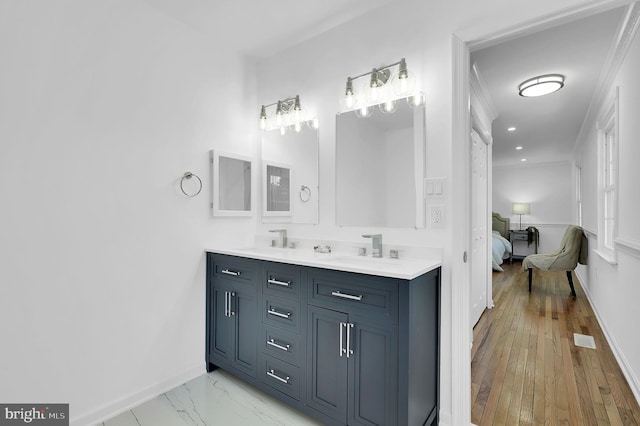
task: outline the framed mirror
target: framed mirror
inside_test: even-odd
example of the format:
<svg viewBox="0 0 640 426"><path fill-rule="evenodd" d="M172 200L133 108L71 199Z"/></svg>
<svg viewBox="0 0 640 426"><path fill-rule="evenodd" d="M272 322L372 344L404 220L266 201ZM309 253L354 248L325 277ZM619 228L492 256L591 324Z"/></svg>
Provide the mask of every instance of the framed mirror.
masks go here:
<svg viewBox="0 0 640 426"><path fill-rule="evenodd" d="M289 129L283 136L279 129L263 132L261 147L262 172L261 197L263 223L284 223L317 224L319 216L318 179L319 148L318 129L313 127L311 121L303 123L299 133Z"/></svg>
<svg viewBox="0 0 640 426"><path fill-rule="evenodd" d="M253 163L251 158L234 154L224 153L216 151L211 151L212 161L212 173L213 183L212 187L213 213L216 216L252 216L252 211L251 199L252 197L252 173Z"/></svg>
<svg viewBox="0 0 640 426"><path fill-rule="evenodd" d="M425 176L425 148L426 144L425 131L425 106L411 107L405 99L399 99L397 103L397 110L393 113L384 113L376 106L369 117L359 117L355 111L338 114L336 120L336 221L339 226L366 226L420 228L425 227L425 203L423 195L423 184Z"/></svg>

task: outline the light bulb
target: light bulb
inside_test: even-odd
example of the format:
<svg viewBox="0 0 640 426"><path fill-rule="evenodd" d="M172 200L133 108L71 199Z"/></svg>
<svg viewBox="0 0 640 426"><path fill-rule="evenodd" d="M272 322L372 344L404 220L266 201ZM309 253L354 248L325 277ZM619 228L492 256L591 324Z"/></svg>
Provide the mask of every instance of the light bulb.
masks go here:
<svg viewBox="0 0 640 426"><path fill-rule="evenodd" d="M371 115L373 109L367 106L362 106L362 107L355 110L355 112L358 117L365 118Z"/></svg>
<svg viewBox="0 0 640 426"><path fill-rule="evenodd" d="M425 97L424 92L420 91L409 97L407 99L408 104L412 107L416 107L424 105L425 101Z"/></svg>
<svg viewBox="0 0 640 426"><path fill-rule="evenodd" d="M299 133L301 130L301 123L299 122L295 122L294 125L294 129L296 133Z"/></svg>
<svg viewBox="0 0 640 426"><path fill-rule="evenodd" d="M285 135L287 130L285 126L281 126L280 129L280 133L283 137Z"/></svg>
<svg viewBox="0 0 640 426"><path fill-rule="evenodd" d="M383 113L392 113L396 111L397 109L397 101L393 100L390 99L379 105L380 109Z"/></svg>
<svg viewBox="0 0 640 426"><path fill-rule="evenodd" d="M267 120L266 117L261 117L259 120L259 126L261 130L265 130L266 128L266 124Z"/></svg>
<svg viewBox="0 0 640 426"><path fill-rule="evenodd" d="M415 84L415 79L411 73L407 73L403 78L400 74L394 76L392 84L392 89L395 95L399 97L404 97L410 95L413 91Z"/></svg>
<svg viewBox="0 0 640 426"><path fill-rule="evenodd" d="M318 129L319 127L319 122L318 118L313 118L311 122L312 128L314 129Z"/></svg>

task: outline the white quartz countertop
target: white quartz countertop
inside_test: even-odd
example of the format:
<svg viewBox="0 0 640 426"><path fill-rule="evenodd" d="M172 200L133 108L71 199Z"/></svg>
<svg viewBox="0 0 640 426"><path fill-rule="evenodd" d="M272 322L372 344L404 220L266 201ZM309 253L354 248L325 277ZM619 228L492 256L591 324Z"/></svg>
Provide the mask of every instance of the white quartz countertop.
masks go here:
<svg viewBox="0 0 640 426"><path fill-rule="evenodd" d="M395 259L387 257L379 258L374 258L370 256L359 256L354 254L337 252L331 253L315 253L312 248L284 248L262 247L238 248L216 248L212 247L205 250L209 252L230 255L248 258L335 270L410 280L441 266L441 260L434 258L419 258L410 257Z"/></svg>

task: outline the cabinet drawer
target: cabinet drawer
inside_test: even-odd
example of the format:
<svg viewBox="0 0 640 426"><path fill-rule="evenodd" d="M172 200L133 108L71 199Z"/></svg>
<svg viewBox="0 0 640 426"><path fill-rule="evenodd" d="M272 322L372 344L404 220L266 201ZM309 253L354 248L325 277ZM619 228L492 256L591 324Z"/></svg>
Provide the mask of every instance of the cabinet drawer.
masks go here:
<svg viewBox="0 0 640 426"><path fill-rule="evenodd" d="M261 372L262 378L262 382L284 393L297 400L300 400L300 369L285 362L279 360L268 355L263 355L263 371Z"/></svg>
<svg viewBox="0 0 640 426"><path fill-rule="evenodd" d="M258 262L255 260L232 256L216 254L211 254L213 262L211 273L218 277L223 277L233 281L244 282L255 284L257 278Z"/></svg>
<svg viewBox="0 0 640 426"><path fill-rule="evenodd" d="M521 240L527 241L528 239L528 234L526 233L512 233L511 236L512 241Z"/></svg>
<svg viewBox="0 0 640 426"><path fill-rule="evenodd" d="M263 318L264 323L298 333L300 333L302 323L301 319L300 304L298 301L267 295L265 295L263 299L264 303L263 304L264 311Z"/></svg>
<svg viewBox="0 0 640 426"><path fill-rule="evenodd" d="M263 330L261 346L264 353L271 355L276 358L298 366L300 365L302 358L302 354L301 339L300 335L267 325L263 325Z"/></svg>
<svg viewBox="0 0 640 426"><path fill-rule="evenodd" d="M318 306L327 307L341 311L365 314L372 314L372 319L397 323L398 311L398 281L394 279L353 273L318 270L309 274L309 292L309 303Z"/></svg>
<svg viewBox="0 0 640 426"><path fill-rule="evenodd" d="M297 266L274 263L266 263L264 267L263 282L262 281L263 293L273 295L299 300L301 299L301 268Z"/></svg>

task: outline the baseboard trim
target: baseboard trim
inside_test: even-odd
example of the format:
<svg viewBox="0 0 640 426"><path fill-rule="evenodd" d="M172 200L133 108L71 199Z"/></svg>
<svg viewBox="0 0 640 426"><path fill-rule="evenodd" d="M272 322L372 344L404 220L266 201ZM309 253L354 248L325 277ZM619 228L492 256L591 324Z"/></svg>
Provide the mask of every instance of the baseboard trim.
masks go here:
<svg viewBox="0 0 640 426"><path fill-rule="evenodd" d="M95 425L105 421L119 414L146 402L205 373L206 369L205 365L200 363L196 366L193 366L179 374L165 379L159 382L126 396L104 404L86 413L81 413L79 416L70 418L70 426L78 426Z"/></svg>
<svg viewBox="0 0 640 426"><path fill-rule="evenodd" d="M583 284L582 286L583 290L589 302L606 339L619 366L622 371L624 376L627 381L636 400L640 405L640 382L634 373L624 354L618 346L614 337L609 332L605 322L593 301L587 288ZM581 284L587 282L583 275L576 270L574 270Z"/></svg>

